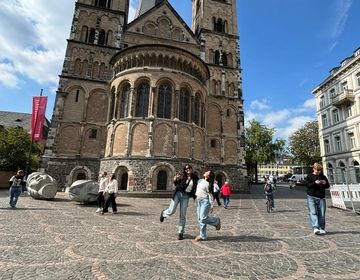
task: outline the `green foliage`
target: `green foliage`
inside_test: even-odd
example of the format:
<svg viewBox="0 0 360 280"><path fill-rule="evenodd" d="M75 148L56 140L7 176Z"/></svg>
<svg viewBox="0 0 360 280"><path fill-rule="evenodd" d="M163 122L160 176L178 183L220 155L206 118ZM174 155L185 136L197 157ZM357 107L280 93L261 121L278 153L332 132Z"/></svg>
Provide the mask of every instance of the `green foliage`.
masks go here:
<svg viewBox="0 0 360 280"><path fill-rule="evenodd" d="M0 170L7 171L15 171L19 169L25 170L26 168L29 152L31 141L31 137L25 130L21 128L16 128L14 127L6 129L2 128L0 130ZM32 151L30 161L30 170L36 170L38 167L41 154L41 151L37 143L33 143Z"/></svg>
<svg viewBox="0 0 360 280"><path fill-rule="evenodd" d="M307 122L304 126L293 133L289 138L289 148L291 155L293 163L300 164L304 166L310 166L316 162L321 162L320 150L319 135L319 130L318 123L315 119L315 121Z"/></svg>
<svg viewBox="0 0 360 280"><path fill-rule="evenodd" d="M251 120L248 127L246 128L245 137L245 150L246 154L245 158L247 166L249 176L255 175L255 179L257 180L257 164L265 164L270 162L274 162L282 156L285 144L285 140L281 139L277 139L273 143L273 136L275 132L275 128L268 128L259 122L255 120Z"/></svg>

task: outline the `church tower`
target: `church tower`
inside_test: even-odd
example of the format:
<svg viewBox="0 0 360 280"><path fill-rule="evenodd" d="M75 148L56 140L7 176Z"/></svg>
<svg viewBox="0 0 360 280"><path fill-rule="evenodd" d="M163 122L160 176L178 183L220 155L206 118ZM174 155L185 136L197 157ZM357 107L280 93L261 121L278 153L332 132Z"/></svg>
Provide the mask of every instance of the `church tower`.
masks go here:
<svg viewBox="0 0 360 280"><path fill-rule="evenodd" d="M129 0L77 0L75 4L75 10L64 61L55 101L49 134L42 162L42 168L57 179L59 185L64 186L78 179L97 179L100 160L104 153L106 135L105 124L109 118L108 112L109 102L109 87L108 82L112 76L112 70L109 63L112 56L121 49L123 28L126 24L129 5Z"/></svg>
<svg viewBox="0 0 360 280"><path fill-rule="evenodd" d="M237 25L236 0L192 0L192 29L196 36L201 42L203 53L203 58L209 67L210 73L210 79L208 82L208 105L206 113L206 117L207 121L206 125L208 140L207 146L208 162L217 167L219 162L227 174L232 174L233 181L237 184L243 184L246 175L244 141L244 120L241 71L240 61L239 38Z"/></svg>

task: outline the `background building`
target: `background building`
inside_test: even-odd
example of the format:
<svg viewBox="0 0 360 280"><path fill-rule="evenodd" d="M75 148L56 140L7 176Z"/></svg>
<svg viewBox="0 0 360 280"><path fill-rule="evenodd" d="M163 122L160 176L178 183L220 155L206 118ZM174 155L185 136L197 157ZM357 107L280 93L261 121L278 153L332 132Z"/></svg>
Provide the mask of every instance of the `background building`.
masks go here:
<svg viewBox="0 0 360 280"><path fill-rule="evenodd" d="M330 72L330 76L312 91L316 99L317 111L317 116L319 124L319 133L321 150L321 154L325 171L330 181L334 183L360 183L360 79L360 49L356 49L352 56L345 58L338 67L333 68Z"/></svg>
<svg viewBox="0 0 360 280"><path fill-rule="evenodd" d="M127 25L129 0L78 0L75 5L74 17L54 107L50 131L42 166L50 175L54 176L61 186L68 186L77 179L88 179L97 180L99 172L103 170L116 174L121 190L134 191L168 191L173 189L172 179L175 173L181 171L184 164L190 163L200 176L207 166L214 170L219 182L229 180L236 189L240 190L246 186L246 168L244 162L244 125L239 42L236 11L236 1L222 0L216 1L192 0L192 30L187 25L167 1L140 1L136 19Z"/></svg>

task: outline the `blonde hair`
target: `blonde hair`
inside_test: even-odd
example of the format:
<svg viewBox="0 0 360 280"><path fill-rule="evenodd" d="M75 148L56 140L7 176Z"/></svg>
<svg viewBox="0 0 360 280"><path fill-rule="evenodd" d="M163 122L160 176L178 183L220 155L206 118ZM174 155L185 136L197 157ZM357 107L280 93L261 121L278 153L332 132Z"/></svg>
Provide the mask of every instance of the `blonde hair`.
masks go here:
<svg viewBox="0 0 360 280"><path fill-rule="evenodd" d="M313 166L314 169L322 169L322 165L318 163L314 163Z"/></svg>

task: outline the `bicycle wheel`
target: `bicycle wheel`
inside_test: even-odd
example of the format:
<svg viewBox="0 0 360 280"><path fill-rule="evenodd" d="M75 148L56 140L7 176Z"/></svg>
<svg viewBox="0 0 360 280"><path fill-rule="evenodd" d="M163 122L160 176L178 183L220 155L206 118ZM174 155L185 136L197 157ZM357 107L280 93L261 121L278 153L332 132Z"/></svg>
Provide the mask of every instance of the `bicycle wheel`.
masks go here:
<svg viewBox="0 0 360 280"><path fill-rule="evenodd" d="M268 198L266 202L267 212L270 213L271 209L271 202Z"/></svg>

